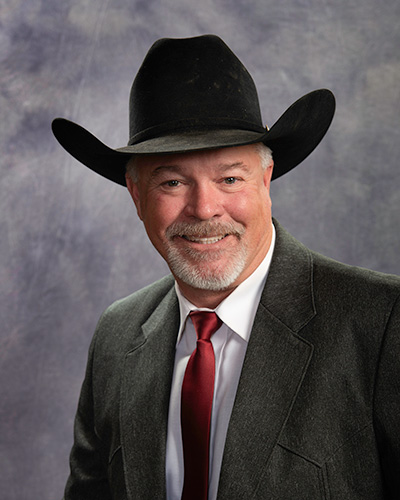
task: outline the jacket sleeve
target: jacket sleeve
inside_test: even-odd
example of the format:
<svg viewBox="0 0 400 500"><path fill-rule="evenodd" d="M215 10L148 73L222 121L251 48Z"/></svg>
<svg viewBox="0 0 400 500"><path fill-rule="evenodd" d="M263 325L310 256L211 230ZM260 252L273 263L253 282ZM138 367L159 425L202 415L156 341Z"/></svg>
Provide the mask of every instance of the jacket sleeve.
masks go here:
<svg viewBox="0 0 400 500"><path fill-rule="evenodd" d="M382 345L379 364L376 376L374 406L375 425L380 453L382 473L385 481L386 499L400 499L400 298L398 297L389 317Z"/></svg>
<svg viewBox="0 0 400 500"><path fill-rule="evenodd" d="M70 475L66 484L64 500L111 500L111 495L107 475L107 463L104 459L104 455L101 448L101 441L96 433L94 415L93 395L92 386L92 370L96 335L91 344L85 378L82 387L77 411L75 419L74 432L74 442L70 457Z"/></svg>

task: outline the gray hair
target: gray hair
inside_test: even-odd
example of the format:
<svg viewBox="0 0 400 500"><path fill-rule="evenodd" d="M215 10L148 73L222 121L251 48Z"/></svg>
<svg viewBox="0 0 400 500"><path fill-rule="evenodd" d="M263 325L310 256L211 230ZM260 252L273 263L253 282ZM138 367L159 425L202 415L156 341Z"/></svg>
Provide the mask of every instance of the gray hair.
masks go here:
<svg viewBox="0 0 400 500"><path fill-rule="evenodd" d="M259 154L261 162L261 166L263 170L266 170L269 166L273 165L273 157L272 150L264 144L260 142L255 144L254 145L255 149L258 154Z"/></svg>
<svg viewBox="0 0 400 500"><path fill-rule="evenodd" d="M128 161L126 165L126 172L129 176L133 182L137 183L138 181L138 169L136 163L137 156L136 155L132 155L130 159Z"/></svg>
<svg viewBox="0 0 400 500"><path fill-rule="evenodd" d="M254 144L254 148L259 155L262 169L265 170L270 166L273 165L273 158L271 149L262 143L260 142ZM133 154L126 165L126 173L129 175L133 182L137 183L139 179L139 170L135 161L137 156Z"/></svg>

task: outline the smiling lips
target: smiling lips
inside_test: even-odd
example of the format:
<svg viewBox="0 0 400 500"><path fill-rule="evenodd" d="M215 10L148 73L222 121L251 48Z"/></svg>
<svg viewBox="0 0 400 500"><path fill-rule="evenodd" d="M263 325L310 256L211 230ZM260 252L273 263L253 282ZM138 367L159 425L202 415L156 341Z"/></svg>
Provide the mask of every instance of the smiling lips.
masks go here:
<svg viewBox="0 0 400 500"><path fill-rule="evenodd" d="M225 238L229 234L226 234L221 236L207 237L197 237L193 236L181 235L182 238L188 241L201 244L207 244L205 245L216 243L221 240Z"/></svg>
<svg viewBox="0 0 400 500"><path fill-rule="evenodd" d="M179 222L174 223L167 229L166 234L167 238L171 241L177 237L181 238L186 241L197 244L206 245L210 245L215 244L229 236L235 236L239 238L244 234L245 230L244 226L240 223L228 222L213 222L208 221L204 222L193 223Z"/></svg>

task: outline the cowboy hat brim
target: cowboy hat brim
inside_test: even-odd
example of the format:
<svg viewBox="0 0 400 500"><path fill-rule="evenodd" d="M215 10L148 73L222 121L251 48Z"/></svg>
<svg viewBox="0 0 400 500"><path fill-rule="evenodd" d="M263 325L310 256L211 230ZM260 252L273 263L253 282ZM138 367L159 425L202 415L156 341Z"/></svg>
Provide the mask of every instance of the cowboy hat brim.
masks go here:
<svg viewBox="0 0 400 500"><path fill-rule="evenodd" d="M133 155L168 154L246 145L261 142L272 149L274 161L274 169L272 179L276 179L289 171L299 164L312 152L322 139L330 126L335 110L335 98L328 89L320 89L307 94L292 104L270 129L258 132L252 130L234 129L230 128L211 130L188 129L152 138L127 146L115 149L110 148L81 126L63 118L56 118L52 123L53 133L63 148L79 161L97 173L121 185L126 186L125 175L126 164Z"/></svg>

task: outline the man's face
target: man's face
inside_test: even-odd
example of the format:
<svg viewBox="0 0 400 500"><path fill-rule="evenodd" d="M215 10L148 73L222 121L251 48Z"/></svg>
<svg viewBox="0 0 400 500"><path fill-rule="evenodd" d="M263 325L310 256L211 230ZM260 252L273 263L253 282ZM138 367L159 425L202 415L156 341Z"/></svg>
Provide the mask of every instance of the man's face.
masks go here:
<svg viewBox="0 0 400 500"><path fill-rule="evenodd" d="M225 291L234 289L257 268L267 253L272 236L271 205L269 191L272 168L262 169L259 155L254 145L180 154L143 156L136 159L136 167L139 174L138 182L134 182L127 175L127 185L151 242L166 261L188 300L200 291Z"/></svg>

